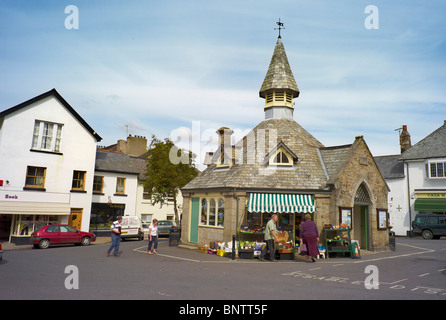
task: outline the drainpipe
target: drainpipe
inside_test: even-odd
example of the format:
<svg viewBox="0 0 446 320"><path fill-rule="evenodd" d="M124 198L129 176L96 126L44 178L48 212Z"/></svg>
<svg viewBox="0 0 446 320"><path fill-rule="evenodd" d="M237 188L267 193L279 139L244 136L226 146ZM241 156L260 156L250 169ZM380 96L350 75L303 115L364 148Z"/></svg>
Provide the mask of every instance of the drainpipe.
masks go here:
<svg viewBox="0 0 446 320"><path fill-rule="evenodd" d="M409 164L408 162L404 162L406 163L407 177L408 200L409 218L409 237L412 238L412 221L411 214L410 191L410 187L409 170Z"/></svg>

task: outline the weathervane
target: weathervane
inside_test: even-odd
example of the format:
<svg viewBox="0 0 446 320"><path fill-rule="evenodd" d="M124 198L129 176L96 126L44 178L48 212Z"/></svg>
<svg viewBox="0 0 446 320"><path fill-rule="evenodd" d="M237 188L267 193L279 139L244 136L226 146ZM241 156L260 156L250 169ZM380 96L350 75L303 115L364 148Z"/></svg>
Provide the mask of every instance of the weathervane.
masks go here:
<svg viewBox="0 0 446 320"><path fill-rule="evenodd" d="M278 22L275 23L278 25L278 28L274 28L274 30L279 30L279 38L281 38L281 29L285 29L284 27L284 23L280 22L280 17Z"/></svg>

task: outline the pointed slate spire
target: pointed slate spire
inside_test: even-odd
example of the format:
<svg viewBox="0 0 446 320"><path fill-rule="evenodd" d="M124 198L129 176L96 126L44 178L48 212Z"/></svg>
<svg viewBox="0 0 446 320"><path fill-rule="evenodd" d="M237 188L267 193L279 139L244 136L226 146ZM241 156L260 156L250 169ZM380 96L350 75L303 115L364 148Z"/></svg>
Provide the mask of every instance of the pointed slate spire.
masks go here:
<svg viewBox="0 0 446 320"><path fill-rule="evenodd" d="M298 97L300 93L288 62L287 56L282 41L281 37L279 35L274 51L268 70L262 85L259 93L260 97L265 98L266 94L276 89L284 89L292 94L294 98Z"/></svg>

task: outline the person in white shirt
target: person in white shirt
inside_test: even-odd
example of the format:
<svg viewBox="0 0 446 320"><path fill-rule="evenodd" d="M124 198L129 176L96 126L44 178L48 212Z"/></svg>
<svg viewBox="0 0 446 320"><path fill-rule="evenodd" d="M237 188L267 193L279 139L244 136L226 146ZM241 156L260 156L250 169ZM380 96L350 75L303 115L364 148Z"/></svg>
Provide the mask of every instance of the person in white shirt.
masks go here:
<svg viewBox="0 0 446 320"><path fill-rule="evenodd" d="M158 228L157 226L158 220L153 218L152 223L149 228L149 239L148 250L148 254L153 254L154 253L157 254L158 236ZM153 253L152 252L152 245L153 243L154 247Z"/></svg>
<svg viewBox="0 0 446 320"><path fill-rule="evenodd" d="M110 252L114 247L114 256L120 257L119 253L118 255L121 237L121 227L122 217L118 216L116 221L114 221L110 229L111 231L111 237L112 243L110 247L107 252L107 256L110 256Z"/></svg>

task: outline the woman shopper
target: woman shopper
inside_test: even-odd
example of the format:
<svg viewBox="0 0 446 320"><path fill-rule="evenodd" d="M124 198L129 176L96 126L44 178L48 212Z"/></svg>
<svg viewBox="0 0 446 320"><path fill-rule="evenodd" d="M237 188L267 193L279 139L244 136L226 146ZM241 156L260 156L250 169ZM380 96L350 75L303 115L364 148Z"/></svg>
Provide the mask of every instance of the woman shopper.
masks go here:
<svg viewBox="0 0 446 320"><path fill-rule="evenodd" d="M154 253L157 254L158 238L158 228L157 226L158 220L153 218L152 223L149 228L149 239L148 250L148 254L153 254ZM152 245L153 243L154 247L153 253L152 252Z"/></svg>
<svg viewBox="0 0 446 320"><path fill-rule="evenodd" d="M311 220L311 216L307 213L305 216L305 222L301 225L300 234L303 240L303 243L306 247L306 251L305 255L306 259L306 262L310 262L310 256L313 262L315 262L314 257L320 255L318 248L319 237L319 233L316 224Z"/></svg>

